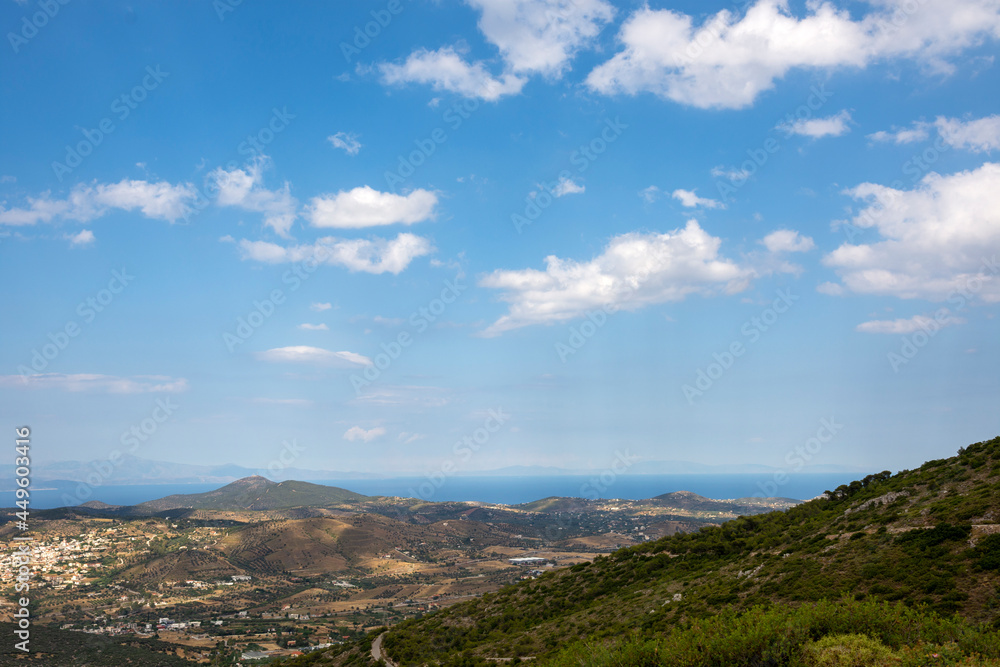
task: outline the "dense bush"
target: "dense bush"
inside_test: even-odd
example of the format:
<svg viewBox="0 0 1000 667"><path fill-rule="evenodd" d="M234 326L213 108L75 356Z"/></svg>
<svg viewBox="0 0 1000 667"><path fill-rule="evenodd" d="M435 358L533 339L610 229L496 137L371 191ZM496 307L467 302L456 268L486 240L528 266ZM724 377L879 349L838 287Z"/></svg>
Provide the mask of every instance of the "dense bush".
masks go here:
<svg viewBox="0 0 1000 667"><path fill-rule="evenodd" d="M860 602L846 599L836 602L826 601L793 609L786 607L756 607L744 613L729 610L707 619L695 621L664 636L651 639L634 639L611 645L579 643L551 659L539 663L539 667L763 667L869 667L883 665L916 665L935 653L940 657L934 664L955 665L971 658L978 665L1000 665L1000 634L954 619L943 618L926 610L868 600Z"/></svg>

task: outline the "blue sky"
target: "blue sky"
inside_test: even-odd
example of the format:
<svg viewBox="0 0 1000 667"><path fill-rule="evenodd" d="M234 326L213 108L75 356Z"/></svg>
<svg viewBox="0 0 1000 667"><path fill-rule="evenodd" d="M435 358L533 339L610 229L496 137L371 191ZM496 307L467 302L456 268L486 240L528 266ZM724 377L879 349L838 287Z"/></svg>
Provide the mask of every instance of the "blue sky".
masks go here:
<svg viewBox="0 0 1000 667"><path fill-rule="evenodd" d="M610 3L603 0L325 3L70 4L5 1L2 6L0 188L0 301L3 307L0 398L5 423L32 426L36 460L101 459L117 451L159 460L268 466L295 442L295 466L404 475L537 464L604 470L623 452L642 460L769 464L794 471L804 446L810 463L878 469L911 467L1000 433L998 367L1000 223L1000 77L995 62L1000 36L1000 4L994 0L888 0L870 3Z"/></svg>

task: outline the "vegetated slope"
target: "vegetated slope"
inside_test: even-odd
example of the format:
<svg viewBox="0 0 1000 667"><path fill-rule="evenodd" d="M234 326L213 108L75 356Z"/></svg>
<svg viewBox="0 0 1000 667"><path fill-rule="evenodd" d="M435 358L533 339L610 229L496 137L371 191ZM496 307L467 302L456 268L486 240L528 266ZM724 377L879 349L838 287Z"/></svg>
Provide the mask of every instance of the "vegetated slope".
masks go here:
<svg viewBox="0 0 1000 667"><path fill-rule="evenodd" d="M285 572L312 574L341 571L349 568L356 557L363 554L369 555L392 548L388 532L374 525L375 530L356 527L350 523L334 519L320 518L318 519L282 520L251 524L234 531L222 540L219 546L231 562L255 573L270 574Z"/></svg>
<svg viewBox="0 0 1000 667"><path fill-rule="evenodd" d="M214 552L196 549L184 549L151 558L124 570L116 576L125 581L147 584L168 581L182 581L193 580L206 581L222 579L228 580L232 576L246 573Z"/></svg>
<svg viewBox="0 0 1000 667"><path fill-rule="evenodd" d="M679 491L660 495L646 501L651 504L697 512L734 512L748 515L766 513L772 509L761 506L761 501L765 500L773 502L782 501L790 505L796 504L800 501L784 498L778 498L756 499L748 498L732 500L720 500L710 499L688 491Z"/></svg>
<svg viewBox="0 0 1000 667"><path fill-rule="evenodd" d="M142 503L130 508L134 514L149 514L179 508L214 510L273 510L309 506L321 506L348 504L367 500L368 497L341 488L296 481L290 481L277 483L260 476L253 476L238 480L219 489L199 494L178 494Z"/></svg>
<svg viewBox="0 0 1000 667"><path fill-rule="evenodd" d="M795 604L847 595L926 605L932 611L1000 625L1000 438L965 448L957 457L927 462L917 470L871 475L786 511L741 518L691 534L672 536L615 552L611 556L551 573L392 628L383 644L391 657L403 664L486 664L485 657L551 656L572 641L585 637L594 642L611 641L626 635L656 636L690 620L711 616L730 606L740 610L762 602Z"/></svg>
<svg viewBox="0 0 1000 667"><path fill-rule="evenodd" d="M14 646L17 641L14 631L18 625L11 623L0 623L0 634L9 639L0 645L0 666L22 665L58 667L183 667L198 664L172 654L176 651L195 654L190 648L153 639L127 636L113 638L97 634L68 631L42 626L32 626L29 645L30 653L25 653Z"/></svg>
<svg viewBox="0 0 1000 667"><path fill-rule="evenodd" d="M530 502L513 505L514 508L532 512L569 512L585 510L591 505L597 504L595 502L580 498L552 496Z"/></svg>
<svg viewBox="0 0 1000 667"><path fill-rule="evenodd" d="M395 552L396 547L407 549L423 543L434 546L460 545L470 538L484 544L504 536L492 527L470 521L455 521L419 526L372 514L360 514L341 519L315 518L269 521L250 524L233 529L216 545L233 565L256 574L276 574L285 572L308 575L338 572L362 566L365 560L386 552Z"/></svg>

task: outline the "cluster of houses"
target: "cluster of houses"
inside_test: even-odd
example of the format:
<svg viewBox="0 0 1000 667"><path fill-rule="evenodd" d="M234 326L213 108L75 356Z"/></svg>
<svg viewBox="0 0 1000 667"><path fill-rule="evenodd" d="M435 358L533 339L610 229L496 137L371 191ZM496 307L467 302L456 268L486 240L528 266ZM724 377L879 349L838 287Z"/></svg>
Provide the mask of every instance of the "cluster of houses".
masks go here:
<svg viewBox="0 0 1000 667"><path fill-rule="evenodd" d="M111 529L84 535L78 538L51 540L37 539L31 542L30 554L33 586L41 587L48 585L58 590L83 584L85 579L94 576L93 571L102 568L101 560L105 552L118 543L112 538ZM12 586L21 563L19 558L15 558L14 551L0 554L0 580L11 582Z"/></svg>

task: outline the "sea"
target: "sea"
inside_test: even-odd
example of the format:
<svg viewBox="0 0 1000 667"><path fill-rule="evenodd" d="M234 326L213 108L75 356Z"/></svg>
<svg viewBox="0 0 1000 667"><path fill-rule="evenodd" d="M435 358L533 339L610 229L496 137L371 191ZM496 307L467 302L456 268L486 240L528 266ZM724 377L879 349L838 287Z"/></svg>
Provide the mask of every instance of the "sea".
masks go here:
<svg viewBox="0 0 1000 667"><path fill-rule="evenodd" d="M605 476L591 475L527 476L522 477L500 476L403 477L380 479L321 480L314 483L344 488L365 495L411 497L431 501L474 501L496 504L519 504L554 496L578 497L593 499L648 499L668 492L687 491L712 499L730 499L746 497L779 497L807 500L859 478L857 473L805 473L778 475L772 473L736 474L632 475ZM69 482L57 483L41 482L31 492L30 507L34 509L51 509L95 500L114 505L131 505L175 494L203 493L224 486L217 483L119 485L92 487ZM0 492L0 507L14 507L14 491Z"/></svg>

